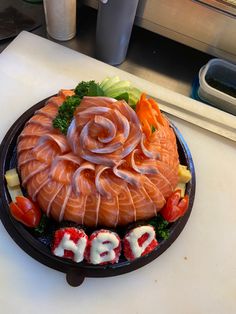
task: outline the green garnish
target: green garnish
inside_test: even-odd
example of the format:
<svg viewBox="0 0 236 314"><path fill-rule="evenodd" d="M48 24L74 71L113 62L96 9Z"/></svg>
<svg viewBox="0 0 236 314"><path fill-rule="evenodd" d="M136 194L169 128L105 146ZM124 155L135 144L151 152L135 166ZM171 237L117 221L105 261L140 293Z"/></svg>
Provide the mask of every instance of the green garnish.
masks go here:
<svg viewBox="0 0 236 314"><path fill-rule="evenodd" d="M157 237L159 237L165 240L168 239L169 235L169 231L168 227L169 223L159 214L158 215L149 221L147 222L154 227L157 235Z"/></svg>
<svg viewBox="0 0 236 314"><path fill-rule="evenodd" d="M53 121L53 127L59 129L62 133L66 135L67 131L73 117L74 112L76 108L80 103L81 102L81 98L75 95L67 97L63 104L59 107L58 114L54 120Z"/></svg>
<svg viewBox="0 0 236 314"><path fill-rule="evenodd" d="M87 82L83 81L77 85L77 86L74 91L76 95L80 97L81 99L85 96L104 96L104 92L102 88L93 80Z"/></svg>
<svg viewBox="0 0 236 314"><path fill-rule="evenodd" d="M129 100L129 96L128 92L125 92L115 97L116 100L125 100L128 104Z"/></svg>
<svg viewBox="0 0 236 314"><path fill-rule="evenodd" d="M130 107L135 111L136 111L136 104L130 103L129 102Z"/></svg>
<svg viewBox="0 0 236 314"><path fill-rule="evenodd" d="M73 118L74 113L77 106L78 107L79 106L81 101L84 96L103 96L104 94L103 90L101 88L95 81L91 81L85 82L83 81L77 85L74 91L75 91L75 95L67 97L63 104L59 107L58 113L56 117L53 121L53 127L59 129L62 133L66 135L67 133L68 128Z"/></svg>
<svg viewBox="0 0 236 314"><path fill-rule="evenodd" d="M34 227L34 230L35 232L39 234L43 234L47 226L48 222L48 217L44 214L43 213L39 224L35 229Z"/></svg>
<svg viewBox="0 0 236 314"><path fill-rule="evenodd" d="M156 128L152 125L151 126L151 130L153 134L156 130Z"/></svg>

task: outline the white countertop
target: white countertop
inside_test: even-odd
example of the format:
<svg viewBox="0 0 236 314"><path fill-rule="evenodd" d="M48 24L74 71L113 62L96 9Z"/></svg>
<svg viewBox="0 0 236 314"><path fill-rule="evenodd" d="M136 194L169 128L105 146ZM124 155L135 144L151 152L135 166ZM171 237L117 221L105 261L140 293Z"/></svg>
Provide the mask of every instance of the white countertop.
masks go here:
<svg viewBox="0 0 236 314"><path fill-rule="evenodd" d="M81 287L73 288L66 283L64 274L42 265L23 252L14 242L0 223L0 305L1 313L13 314L44 313L64 314L69 313L115 313L144 314L149 313L174 314L197 314L201 313L228 314L236 313L236 192L236 143L176 118L172 118L186 140L192 153L195 165L197 183L195 201L191 215L183 231L171 247L153 262L138 270L118 277L102 278L86 278ZM0 137L1 141L7 130L20 114L39 101L56 92L61 88L73 88L79 81L93 79L100 81L105 77L117 74L123 79L128 79L136 86L155 96L182 97L183 101L188 101L186 97L172 92L113 67L26 32L22 32L0 56L0 106L1 112Z"/></svg>

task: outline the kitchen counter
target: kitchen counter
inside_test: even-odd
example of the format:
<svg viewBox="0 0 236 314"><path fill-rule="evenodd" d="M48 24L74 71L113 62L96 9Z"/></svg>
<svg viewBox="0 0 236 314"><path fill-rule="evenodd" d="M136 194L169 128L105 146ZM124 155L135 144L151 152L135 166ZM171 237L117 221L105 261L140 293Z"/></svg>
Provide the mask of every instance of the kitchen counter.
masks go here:
<svg viewBox="0 0 236 314"><path fill-rule="evenodd" d="M194 160L197 181L195 201L191 215L182 233L169 249L151 263L136 271L116 277L106 278L86 278L81 287L73 288L66 283L64 274L49 268L37 262L16 245L0 222L0 303L1 313L18 314L47 314L52 313L63 314L75 312L86 314L114 314L118 313L141 314L159 313L164 314L236 314L236 253L234 249L236 241L235 189L236 183L236 165L235 142L175 117L171 117L188 144ZM87 56L94 56L95 12L89 8L88 15L83 15L78 24L78 37L72 40L59 45L44 39L46 35L44 26L35 30L41 37L35 36L30 33L23 32L12 42L3 43L7 48L0 55L0 104L1 110L0 141L15 120L31 106L62 88L73 88L78 81L93 79L100 81L108 75L117 75L132 82L136 86L142 88L155 97L160 93L173 98L177 97L190 105L190 100L182 95L188 95L191 88L191 82L198 70L211 57L135 27L126 61L118 67L112 67ZM140 37L145 45L150 44L144 53L138 52L141 46ZM83 53L68 49L62 46L67 46ZM177 90L182 96L172 92ZM161 85L170 89L163 89Z"/></svg>
<svg viewBox="0 0 236 314"><path fill-rule="evenodd" d="M134 25L126 60L116 68L118 68L162 86L166 87L181 94L189 96L191 92L192 83L200 68L205 64L213 57L194 49L178 43ZM96 22L97 11L88 7L78 5L77 34L75 38L65 42L53 40L47 33L46 30L42 4L37 4L33 5L25 2L23 2L21 9L26 11L29 16L31 12L36 15L41 24L41 26L34 30L33 33L56 42L64 46L92 57L95 57L95 44ZM0 43L0 52L11 42L7 40ZM19 6L19 0L10 0L13 4Z"/></svg>

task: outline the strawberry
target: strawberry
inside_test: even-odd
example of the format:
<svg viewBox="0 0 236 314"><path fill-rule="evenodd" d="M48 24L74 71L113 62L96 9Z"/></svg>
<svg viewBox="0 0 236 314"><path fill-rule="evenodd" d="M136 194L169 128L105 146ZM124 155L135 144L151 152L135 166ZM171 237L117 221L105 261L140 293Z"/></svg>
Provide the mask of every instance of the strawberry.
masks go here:
<svg viewBox="0 0 236 314"><path fill-rule="evenodd" d="M144 225L146 226L139 226L129 231L125 236L123 240L123 246L124 256L125 256L127 260L131 261L141 256L143 256L149 253L157 247L158 243L156 239L155 231L153 227L149 225Z"/></svg>
<svg viewBox="0 0 236 314"><path fill-rule="evenodd" d="M83 261L84 257L85 250L87 245L88 238L84 231L82 229L78 229L74 227L65 227L67 228L63 228L56 230L51 250L53 254L57 256L66 258L71 259L77 263Z"/></svg>
<svg viewBox="0 0 236 314"><path fill-rule="evenodd" d="M117 233L113 232L109 230L101 229L101 230L93 232L90 237L89 240L87 248L85 257L88 262L92 264L96 264L103 265L110 263L113 264L118 262L121 250L121 241Z"/></svg>

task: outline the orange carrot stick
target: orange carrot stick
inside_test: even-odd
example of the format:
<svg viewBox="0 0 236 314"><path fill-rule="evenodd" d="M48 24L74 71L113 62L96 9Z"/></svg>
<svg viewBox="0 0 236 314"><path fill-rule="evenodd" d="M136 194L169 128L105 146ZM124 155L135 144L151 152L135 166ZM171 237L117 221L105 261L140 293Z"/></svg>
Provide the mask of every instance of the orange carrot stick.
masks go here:
<svg viewBox="0 0 236 314"><path fill-rule="evenodd" d="M157 130L160 124L164 125L163 124L163 118L160 110L157 103L154 99L150 98L148 99L145 93L142 93L142 94L138 103L137 104L136 109L136 113L142 125L143 132L144 132L147 137L149 137L152 133L153 126Z"/></svg>

